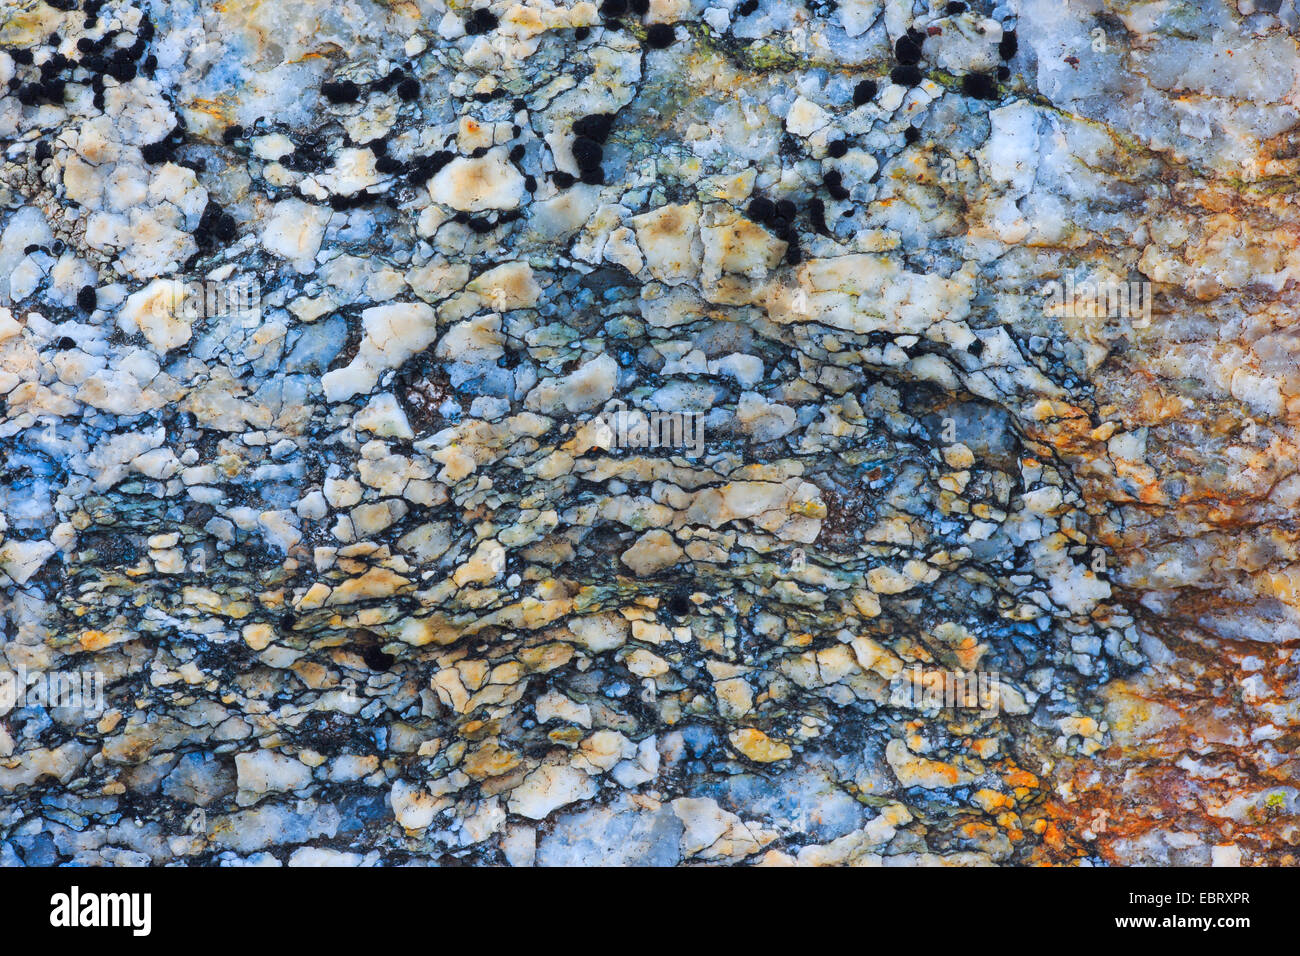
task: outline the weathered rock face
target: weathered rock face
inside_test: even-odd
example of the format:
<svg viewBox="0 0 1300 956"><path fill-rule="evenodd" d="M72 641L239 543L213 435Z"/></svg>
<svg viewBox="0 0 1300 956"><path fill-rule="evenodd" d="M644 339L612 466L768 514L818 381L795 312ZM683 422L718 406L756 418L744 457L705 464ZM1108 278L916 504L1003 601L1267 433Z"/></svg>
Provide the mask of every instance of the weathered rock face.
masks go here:
<svg viewBox="0 0 1300 956"><path fill-rule="evenodd" d="M1296 839L1296 676L1300 386L1290 325L1300 267L1294 199L1300 18L1292 4L847 1L834 5L688 0L390 5L353 0L270 5L12 0L0 12L0 448L0 863L562 864L1289 863Z"/></svg>

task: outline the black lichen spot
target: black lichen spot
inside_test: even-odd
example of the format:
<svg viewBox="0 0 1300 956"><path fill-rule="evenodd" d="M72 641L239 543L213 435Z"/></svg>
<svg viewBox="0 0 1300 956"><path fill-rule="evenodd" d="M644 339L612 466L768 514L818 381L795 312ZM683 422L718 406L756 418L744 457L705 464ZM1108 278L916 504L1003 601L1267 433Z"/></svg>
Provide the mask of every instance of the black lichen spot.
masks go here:
<svg viewBox="0 0 1300 956"><path fill-rule="evenodd" d="M24 49L15 49L10 51L10 55L14 62L20 65L31 65L34 61L32 50L23 48Z"/></svg>
<svg viewBox="0 0 1300 956"><path fill-rule="evenodd" d="M905 140L908 144L912 144L916 142L920 139L921 135L919 128L912 126L908 126L904 133Z"/></svg>
<svg viewBox="0 0 1300 956"><path fill-rule="evenodd" d="M497 16L487 9L475 9L465 23L465 31L471 35L480 35L489 32L497 27L499 21Z"/></svg>
<svg viewBox="0 0 1300 956"><path fill-rule="evenodd" d="M968 353L978 357L982 355L985 349L985 344L981 339L976 339L968 345L966 349Z"/></svg>
<svg viewBox="0 0 1300 956"><path fill-rule="evenodd" d="M87 53L91 52L95 49L95 45L94 41L87 37L83 37L77 40L76 46L79 51L83 53Z"/></svg>
<svg viewBox="0 0 1300 956"><path fill-rule="evenodd" d="M519 165L525 157L526 153L525 147L521 144L517 144L510 149L509 156L512 163Z"/></svg>
<svg viewBox="0 0 1300 956"><path fill-rule="evenodd" d="M535 177L531 175L525 175L524 185L526 190L530 194L535 192L537 188L537 182Z"/></svg>
<svg viewBox="0 0 1300 956"><path fill-rule="evenodd" d="M578 136L573 142L571 150L574 158L580 169L584 170L599 167L603 157L603 149L599 143L585 136Z"/></svg>
<svg viewBox="0 0 1300 956"><path fill-rule="evenodd" d="M965 75L962 82L963 91L966 95L983 100L996 100L998 96L997 84L993 77L980 73L973 73Z"/></svg>
<svg viewBox="0 0 1300 956"><path fill-rule="evenodd" d="M49 160L52 156L52 148L47 140L42 139L37 142L34 152L34 158L39 164Z"/></svg>
<svg viewBox="0 0 1300 956"><path fill-rule="evenodd" d="M574 121L572 128L575 135L585 137L600 143L606 140L611 130L615 118L613 114L603 113L584 116Z"/></svg>
<svg viewBox="0 0 1300 956"><path fill-rule="evenodd" d="M280 158L280 162L285 168L299 172L316 172L324 168L329 159L326 142L317 134L306 134L299 142L295 143L293 152Z"/></svg>
<svg viewBox="0 0 1300 956"><path fill-rule="evenodd" d="M814 197L808 201L809 218L815 230L820 234L829 236L830 232L825 219L825 204L820 198Z"/></svg>
<svg viewBox="0 0 1300 956"><path fill-rule="evenodd" d="M232 241L237 235L237 225L235 219L228 213L223 212L216 222L213 229L213 233L216 238L221 241L226 242Z"/></svg>
<svg viewBox="0 0 1300 956"><path fill-rule="evenodd" d="M479 217L473 217L468 219L466 224L471 230L477 234L485 234L492 231L496 226L488 219Z"/></svg>
<svg viewBox="0 0 1300 956"><path fill-rule="evenodd" d="M753 221L766 224L776 216L776 206L771 200L761 196L755 196L750 202L747 211L749 218Z"/></svg>
<svg viewBox="0 0 1300 956"><path fill-rule="evenodd" d="M331 209L338 211L348 211L365 205L374 199L367 192L363 191L352 195L331 195L328 200Z"/></svg>
<svg viewBox="0 0 1300 956"><path fill-rule="evenodd" d="M967 10L967 4L963 2L949 2L946 6L945 11L947 15L954 15L962 13Z"/></svg>
<svg viewBox="0 0 1300 956"><path fill-rule="evenodd" d="M558 188L564 189L568 188L576 182L576 177L566 172L557 170L551 173L551 178Z"/></svg>
<svg viewBox="0 0 1300 956"><path fill-rule="evenodd" d="M453 159L453 155L450 151L442 150L428 156L417 157L411 161L411 172L408 178L410 185L417 187L421 186Z"/></svg>
<svg viewBox="0 0 1300 956"><path fill-rule="evenodd" d="M115 56L108 64L106 72L120 83L126 83L135 78L137 74L136 64L128 59L119 59Z"/></svg>
<svg viewBox="0 0 1300 956"><path fill-rule="evenodd" d="M231 145L237 140L243 137L244 133L242 125L234 124L224 130L222 135L223 143L227 145Z"/></svg>
<svg viewBox="0 0 1300 956"><path fill-rule="evenodd" d="M922 52L921 45L909 35L904 35L895 42L895 56L899 63L907 65L919 63L922 58Z"/></svg>
<svg viewBox="0 0 1300 956"><path fill-rule="evenodd" d="M797 207L795 203L788 199L782 199L775 202L775 208L776 216L788 223L792 222L797 214Z"/></svg>
<svg viewBox="0 0 1300 956"><path fill-rule="evenodd" d="M605 179L604 171L599 166L581 169L580 180L585 184L592 185L605 185Z"/></svg>
<svg viewBox="0 0 1300 956"><path fill-rule="evenodd" d="M321 92L329 102L337 104L356 102L360 94L360 88L353 80L346 80L338 82L330 81L321 84Z"/></svg>
<svg viewBox="0 0 1300 956"><path fill-rule="evenodd" d="M97 306L97 296L95 288L89 284L81 288L77 294L76 301L78 306L81 311L88 313L92 312Z"/></svg>
<svg viewBox="0 0 1300 956"><path fill-rule="evenodd" d="M824 173L823 178L823 182L833 198L837 200L847 200L850 196L849 190L845 189L842 183L842 174L837 170L832 169Z"/></svg>
<svg viewBox="0 0 1300 956"><path fill-rule="evenodd" d="M64 351L72 349L76 347L76 343L75 340L67 336L62 336L55 344L56 350Z"/></svg>
<svg viewBox="0 0 1300 956"><path fill-rule="evenodd" d="M922 71L916 65L900 65L891 70L890 79L896 84L907 87L912 87L917 85L922 81Z"/></svg>
<svg viewBox="0 0 1300 956"><path fill-rule="evenodd" d="M420 91L420 85L416 79L408 77L400 81L397 87L397 95L402 101L409 102L416 100Z"/></svg>
<svg viewBox="0 0 1300 956"><path fill-rule="evenodd" d="M997 75L999 80L1004 81L1010 78L1011 74L1011 70L1005 65L998 66Z"/></svg>
<svg viewBox="0 0 1300 956"><path fill-rule="evenodd" d="M147 144L140 147L142 157L147 164L156 165L161 163L167 160L170 150L169 145L164 141L160 142Z"/></svg>
<svg viewBox="0 0 1300 956"><path fill-rule="evenodd" d="M691 609L691 603L687 594L679 592L673 595L668 604L668 609L670 613L677 617L684 617Z"/></svg>
<svg viewBox="0 0 1300 956"><path fill-rule="evenodd" d="M218 241L228 242L235 238L238 230L234 218L223 211L217 203L209 200L194 233L195 242L201 247L207 247Z"/></svg>
<svg viewBox="0 0 1300 956"><path fill-rule="evenodd" d="M399 69L394 69L385 76L378 80L374 81L370 84L370 88L381 93L386 93L390 91L405 78L405 74Z"/></svg>
<svg viewBox="0 0 1300 956"><path fill-rule="evenodd" d="M748 17L758 10L758 0L743 0L736 8L735 13L740 17Z"/></svg>
<svg viewBox="0 0 1300 956"><path fill-rule="evenodd" d="M387 155L384 155L377 158L376 163L376 171L384 175L389 175L401 172L405 165L399 160Z"/></svg>
<svg viewBox="0 0 1300 956"><path fill-rule="evenodd" d="M285 612L280 617L278 622L281 630L288 631L292 630L296 627L297 619L295 615L291 612Z"/></svg>
<svg viewBox="0 0 1300 956"><path fill-rule="evenodd" d="M63 102L66 85L66 81L59 79L50 79L42 82L40 86L42 97L49 102L57 105Z"/></svg>
<svg viewBox="0 0 1300 956"><path fill-rule="evenodd" d="M629 0L629 4L631 11L639 16L643 16L649 12L649 0Z"/></svg>
<svg viewBox="0 0 1300 956"><path fill-rule="evenodd" d="M847 141L841 139L832 141L826 145L827 155L833 158L840 158L846 155L848 149L848 145Z"/></svg>
<svg viewBox="0 0 1300 956"><path fill-rule="evenodd" d="M600 8L600 15L606 19L616 19L626 14L627 10L627 0L604 0Z"/></svg>
<svg viewBox="0 0 1300 956"><path fill-rule="evenodd" d="M665 49L675 41L675 31L671 25L662 23L654 23L647 28L646 41L651 48L658 49Z"/></svg>
<svg viewBox="0 0 1300 956"><path fill-rule="evenodd" d="M574 36L577 41L582 41L588 38L590 34L590 27L579 27L574 30Z"/></svg>
<svg viewBox="0 0 1300 956"><path fill-rule="evenodd" d="M1009 30L1004 32L999 43L999 54L1003 60L1010 60L1014 58L1018 50L1018 40L1016 30Z"/></svg>

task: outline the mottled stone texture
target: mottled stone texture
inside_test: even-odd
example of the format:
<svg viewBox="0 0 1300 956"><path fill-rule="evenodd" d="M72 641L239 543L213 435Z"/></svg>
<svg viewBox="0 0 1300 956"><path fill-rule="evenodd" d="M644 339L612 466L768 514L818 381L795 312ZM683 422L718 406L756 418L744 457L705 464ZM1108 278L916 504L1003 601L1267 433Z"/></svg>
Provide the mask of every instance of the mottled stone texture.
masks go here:
<svg viewBox="0 0 1300 956"><path fill-rule="evenodd" d="M991 2L676 0L236 3L0 1L0 643L0 864L402 865L1293 863L1299 579L1295 306L1300 18L1292 0L1014 0ZM54 675L77 679L81 698L49 699ZM11 671L35 681L20 698Z"/></svg>

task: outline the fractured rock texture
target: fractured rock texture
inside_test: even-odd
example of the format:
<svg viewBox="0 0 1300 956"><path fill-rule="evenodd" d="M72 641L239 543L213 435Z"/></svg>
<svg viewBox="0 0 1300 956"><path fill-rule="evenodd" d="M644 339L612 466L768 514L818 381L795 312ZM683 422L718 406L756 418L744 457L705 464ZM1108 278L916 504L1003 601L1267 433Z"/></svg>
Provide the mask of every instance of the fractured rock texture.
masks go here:
<svg viewBox="0 0 1300 956"><path fill-rule="evenodd" d="M1296 303L1300 16L1291 0L929 2L721 0L238 3L0 0L0 671L99 675L103 707L0 698L0 864L1101 864L1293 863L1300 581ZM982 706L931 706L914 681L983 674ZM1074 292L1105 277L1147 309L1095 308ZM700 441L631 438L668 414Z"/></svg>

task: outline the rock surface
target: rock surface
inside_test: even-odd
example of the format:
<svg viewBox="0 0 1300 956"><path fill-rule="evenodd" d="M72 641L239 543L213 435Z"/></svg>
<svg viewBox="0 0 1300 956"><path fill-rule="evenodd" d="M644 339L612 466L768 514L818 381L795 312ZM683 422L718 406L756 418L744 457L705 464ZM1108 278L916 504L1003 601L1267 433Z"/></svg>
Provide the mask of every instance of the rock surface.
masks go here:
<svg viewBox="0 0 1300 956"><path fill-rule="evenodd" d="M286 4L8 1L0 15L0 691L0 860L32 864L517 865L1293 864L1299 807L1296 643L1300 638L1300 384L1292 319L1300 268L1296 198L1300 15L1293 4L1034 0L646 3L312 0Z"/></svg>

